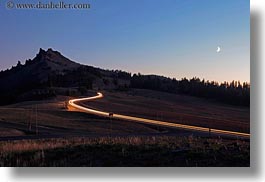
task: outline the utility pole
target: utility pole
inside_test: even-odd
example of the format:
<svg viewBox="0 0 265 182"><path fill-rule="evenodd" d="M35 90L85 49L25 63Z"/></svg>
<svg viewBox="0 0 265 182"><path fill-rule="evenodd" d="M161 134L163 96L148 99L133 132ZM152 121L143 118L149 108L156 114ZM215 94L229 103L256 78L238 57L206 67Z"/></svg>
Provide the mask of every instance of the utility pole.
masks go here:
<svg viewBox="0 0 265 182"><path fill-rule="evenodd" d="M35 121L36 127L35 125L36 129L36 135L38 135L38 125L37 112L37 106L36 104L35 117Z"/></svg>
<svg viewBox="0 0 265 182"><path fill-rule="evenodd" d="M112 117L110 117L111 123L111 138L112 136Z"/></svg>
<svg viewBox="0 0 265 182"><path fill-rule="evenodd" d="M110 130L110 135L112 138L112 119L114 115L113 113L109 113L110 122L110 126L111 132Z"/></svg>
<svg viewBox="0 0 265 182"><path fill-rule="evenodd" d="M28 131L31 132L32 126L31 125L31 121L32 117L31 116L32 112L30 108L28 111L29 116L28 125Z"/></svg>

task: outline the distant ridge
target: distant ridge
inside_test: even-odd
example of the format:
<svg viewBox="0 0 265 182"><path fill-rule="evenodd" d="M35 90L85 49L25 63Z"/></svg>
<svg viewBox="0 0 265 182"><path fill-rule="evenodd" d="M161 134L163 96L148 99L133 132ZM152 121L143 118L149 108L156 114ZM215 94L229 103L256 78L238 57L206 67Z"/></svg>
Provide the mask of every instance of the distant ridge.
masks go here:
<svg viewBox="0 0 265 182"><path fill-rule="evenodd" d="M134 88L141 89L147 89L166 92L176 94L182 94L209 99L230 104L249 106L250 104L250 83L241 83L238 81L219 83L218 82L201 80L199 78L195 77L189 80L185 78L179 80L157 75L143 75L139 73L133 75L127 72L119 70L108 70L80 64L70 60L64 56L59 52L49 48L47 51L40 49L38 54L33 59L26 60L24 64L18 63L10 69L4 71L0 71L0 105L8 104L21 101L28 100L44 99L58 95L76 96L85 95L89 89L94 91L103 90L112 90L127 91Z"/></svg>
<svg viewBox="0 0 265 182"><path fill-rule="evenodd" d="M120 83L127 86L128 88L131 76L129 73L118 71L111 71L84 65L72 61L61 54L61 53L50 48L46 51L40 47L39 51L33 59L26 60L24 65L19 61L16 66L14 66L10 69L0 72L0 85L5 85L0 88L0 104L6 104L24 100L44 99L51 96L55 96L57 94L69 95L84 94L87 89L114 89L118 87ZM124 73L127 78L123 79L120 73Z"/></svg>

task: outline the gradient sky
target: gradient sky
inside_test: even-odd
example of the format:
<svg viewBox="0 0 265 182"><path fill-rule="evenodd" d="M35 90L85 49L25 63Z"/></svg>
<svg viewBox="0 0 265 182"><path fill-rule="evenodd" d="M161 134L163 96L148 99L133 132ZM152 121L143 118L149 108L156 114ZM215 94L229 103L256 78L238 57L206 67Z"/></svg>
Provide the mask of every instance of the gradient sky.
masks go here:
<svg viewBox="0 0 265 182"><path fill-rule="evenodd" d="M156 74L172 77L179 79L184 77L191 78L195 76L208 80L225 81L237 80L250 82L250 9L249 0L92 0L88 1L80 0L73 1L65 0L65 2L88 2L92 5L90 10L9 10L5 8L6 1L0 1L0 70L9 68L19 60L23 62L27 59L34 58L40 47L46 49L50 47L61 52L65 56L77 62L107 69L119 69L129 71L133 73ZM221 53L216 53L217 45L222 47ZM23 1L27 2L38 2L36 1Z"/></svg>

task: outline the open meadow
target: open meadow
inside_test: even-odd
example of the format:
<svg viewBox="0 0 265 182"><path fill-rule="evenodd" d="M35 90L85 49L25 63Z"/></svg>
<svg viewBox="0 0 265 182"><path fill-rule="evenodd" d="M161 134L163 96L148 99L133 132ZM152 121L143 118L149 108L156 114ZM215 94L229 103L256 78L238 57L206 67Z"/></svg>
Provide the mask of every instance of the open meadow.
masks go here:
<svg viewBox="0 0 265 182"><path fill-rule="evenodd" d="M117 166L182 166L186 167L207 166L250 166L250 143L248 139L226 138L218 137L200 133L145 124L97 116L91 114L68 110L67 102L71 97L59 96L53 99L38 101L29 101L0 107L0 166ZM221 104L203 99L144 90L132 90L127 92L104 92L104 98L80 104L93 108L105 111L166 121L183 123L193 125L248 132L249 128L249 108ZM96 94L88 92L89 96Z"/></svg>
<svg viewBox="0 0 265 182"><path fill-rule="evenodd" d="M105 97L101 99L95 100L92 102L85 103L88 107L104 111L116 113L130 116L134 116L163 121L179 123L210 128L249 133L250 131L250 111L249 107L236 106L224 104L210 100L203 99L189 96L172 94L148 90L134 89L127 92L104 92Z"/></svg>
<svg viewBox="0 0 265 182"><path fill-rule="evenodd" d="M154 134L161 132L155 127L137 123L118 120L113 120L96 116L89 114L72 111L68 111L64 104L68 98L64 97L57 97L56 99L26 102L0 107L0 140L13 139L21 139L30 137L37 138L43 138L81 136L95 136L126 135Z"/></svg>

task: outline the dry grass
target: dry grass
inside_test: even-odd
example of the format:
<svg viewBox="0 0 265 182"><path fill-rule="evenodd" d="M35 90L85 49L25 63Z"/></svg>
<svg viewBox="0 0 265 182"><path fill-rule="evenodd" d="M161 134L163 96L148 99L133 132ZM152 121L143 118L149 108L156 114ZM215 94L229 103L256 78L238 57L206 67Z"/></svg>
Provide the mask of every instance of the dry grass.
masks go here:
<svg viewBox="0 0 265 182"><path fill-rule="evenodd" d="M250 166L250 146L249 141L239 140L233 140L218 138L203 138L190 136L188 137L181 136L177 137L147 137L86 137L33 140L25 140L4 142L0 142L0 166L183 166L187 167L204 166ZM136 91L132 92L120 93L105 93L106 97L104 99L89 103L90 106L117 113L125 114L175 122L181 122L186 124L208 126L224 129L230 129L238 131L249 131L249 109L245 108L223 105L195 98L150 91ZM30 121L35 121L36 114L34 109L37 105L38 110L37 114L40 136L43 132L48 135L61 134L64 136L73 136L70 134L78 134L76 136L81 136L89 134L93 134L93 136L114 134L147 134L160 132L158 128L137 123L115 120L111 121L107 119L87 114L75 112L67 112L64 106L65 98L58 98L54 100L30 102L21 103L6 107L0 107L0 136L20 136L27 135L27 123Z"/></svg>
<svg viewBox="0 0 265 182"><path fill-rule="evenodd" d="M66 136L73 135L98 135L121 134L133 134L154 133L159 132L153 127L151 127L137 123L117 120L112 120L83 113L75 112L70 112L66 110L63 106L63 101L57 100L53 100L49 101L44 101L26 102L4 107L0 107L0 137L15 136L24 136L28 129L28 124L31 123L33 132L35 129L36 117L37 119L39 132L40 136L43 132L45 134L56 135L58 134Z"/></svg>
<svg viewBox="0 0 265 182"><path fill-rule="evenodd" d="M0 165L3 166L249 166L250 162L249 155L249 141L216 139L209 139L190 136L191 137L118 137L112 138L108 137L94 138L51 139L47 140L0 142Z"/></svg>
<svg viewBox="0 0 265 182"><path fill-rule="evenodd" d="M199 126L243 132L250 132L250 112L249 108L245 107L232 106L193 97L146 90L134 90L129 92L104 92L105 98L85 103L90 107L100 109L109 112L117 113L131 116L135 116L171 122L174 122Z"/></svg>

